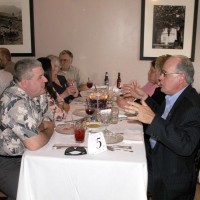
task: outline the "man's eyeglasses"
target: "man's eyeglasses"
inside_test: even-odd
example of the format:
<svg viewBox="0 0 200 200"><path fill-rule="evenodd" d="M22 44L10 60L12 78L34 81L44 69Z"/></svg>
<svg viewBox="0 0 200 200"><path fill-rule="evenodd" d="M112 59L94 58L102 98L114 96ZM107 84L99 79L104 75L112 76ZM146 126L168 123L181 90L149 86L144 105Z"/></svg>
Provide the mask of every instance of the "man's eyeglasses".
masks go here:
<svg viewBox="0 0 200 200"><path fill-rule="evenodd" d="M162 73L161 71L161 75L163 75L165 77L168 75L180 74L184 74L183 73L177 72L172 73L168 73L163 71Z"/></svg>
<svg viewBox="0 0 200 200"><path fill-rule="evenodd" d="M67 59L60 59L60 62L69 62L71 60Z"/></svg>

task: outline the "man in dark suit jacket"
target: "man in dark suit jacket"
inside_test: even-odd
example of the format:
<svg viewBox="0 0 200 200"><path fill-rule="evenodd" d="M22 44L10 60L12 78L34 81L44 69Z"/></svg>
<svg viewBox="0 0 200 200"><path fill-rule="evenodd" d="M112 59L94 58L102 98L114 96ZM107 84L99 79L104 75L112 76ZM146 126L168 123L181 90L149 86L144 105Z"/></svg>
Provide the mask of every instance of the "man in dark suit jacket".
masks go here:
<svg viewBox="0 0 200 200"><path fill-rule="evenodd" d="M138 112L137 116L131 118L131 119L140 121L143 123L149 124L145 133L151 136L151 140L152 150L151 154L152 168L152 174L150 177L152 185L152 200L193 200L194 198L198 173L200 160L200 99L198 94L195 89L190 85L193 83L194 69L192 63L186 56L171 56L164 65L163 71L160 77L161 89L166 95L164 103L160 106L156 105L154 101L150 98L145 96L139 97L141 100L141 104L134 102L129 102L129 106L126 106L126 111L131 113ZM131 87L132 95L138 98L136 87Z"/></svg>

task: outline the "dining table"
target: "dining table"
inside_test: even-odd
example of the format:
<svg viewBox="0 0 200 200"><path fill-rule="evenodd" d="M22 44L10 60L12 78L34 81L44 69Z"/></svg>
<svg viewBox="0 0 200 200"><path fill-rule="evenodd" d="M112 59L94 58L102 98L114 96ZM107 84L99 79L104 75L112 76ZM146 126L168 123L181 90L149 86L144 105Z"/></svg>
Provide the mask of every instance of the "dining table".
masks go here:
<svg viewBox="0 0 200 200"><path fill-rule="evenodd" d="M100 153L79 155L65 155L66 148L73 146L82 146L87 150L89 131L87 129L84 143L76 143L73 134L66 134L60 133L55 130L49 142L39 150L33 151L26 150L22 157L17 196L17 200L147 200L147 165L142 124L136 121L129 121L123 110L120 110L118 124L109 124L108 129L113 135L117 134L123 136L123 140L118 142L113 143L107 145L108 149ZM56 122L56 125L72 122L81 119L84 115L84 103L81 99L73 101L70 105L70 110L66 119L60 122ZM128 152L126 147L128 147Z"/></svg>

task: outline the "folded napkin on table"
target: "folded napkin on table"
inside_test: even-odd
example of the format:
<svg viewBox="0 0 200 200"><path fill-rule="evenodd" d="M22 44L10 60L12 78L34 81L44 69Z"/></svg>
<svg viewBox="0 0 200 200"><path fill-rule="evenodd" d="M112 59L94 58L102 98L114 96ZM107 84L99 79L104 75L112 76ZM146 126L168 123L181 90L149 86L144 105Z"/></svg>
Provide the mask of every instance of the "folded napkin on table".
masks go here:
<svg viewBox="0 0 200 200"><path fill-rule="evenodd" d="M125 130L123 135L124 139L123 142L131 144L129 143L136 143L134 142L141 143L144 141L143 134L141 131L137 130Z"/></svg>

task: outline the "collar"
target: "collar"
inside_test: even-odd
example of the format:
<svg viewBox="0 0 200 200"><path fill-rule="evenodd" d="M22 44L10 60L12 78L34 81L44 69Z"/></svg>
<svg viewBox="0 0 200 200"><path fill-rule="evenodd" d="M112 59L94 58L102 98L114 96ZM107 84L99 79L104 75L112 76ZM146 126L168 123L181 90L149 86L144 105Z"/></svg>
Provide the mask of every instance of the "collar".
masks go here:
<svg viewBox="0 0 200 200"><path fill-rule="evenodd" d="M166 104L170 103L172 106L178 98L182 93L188 86L187 86L185 87L173 95L167 95L165 96L166 102Z"/></svg>

